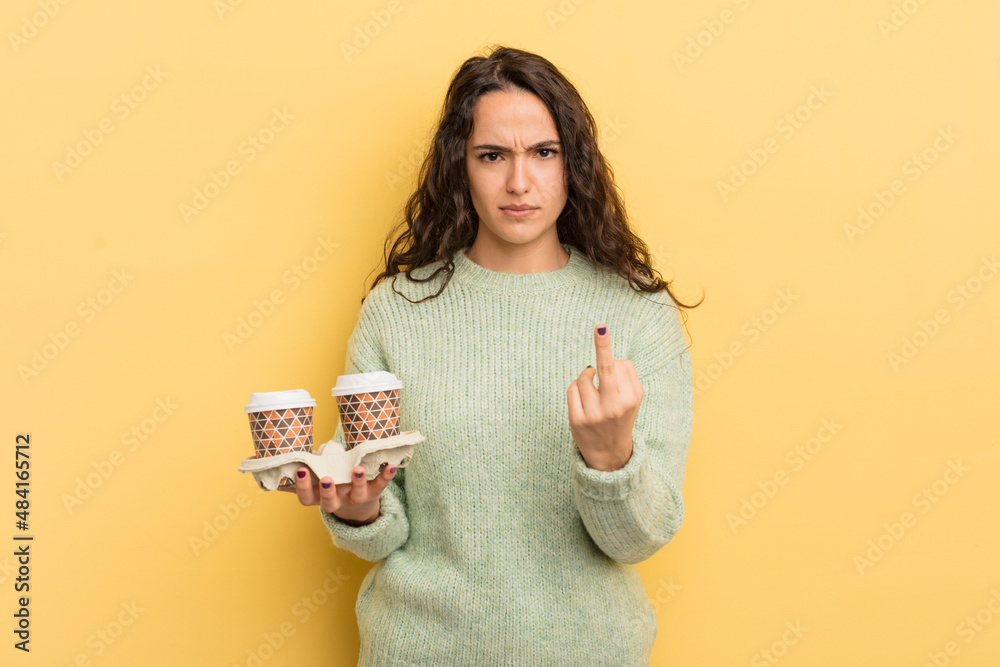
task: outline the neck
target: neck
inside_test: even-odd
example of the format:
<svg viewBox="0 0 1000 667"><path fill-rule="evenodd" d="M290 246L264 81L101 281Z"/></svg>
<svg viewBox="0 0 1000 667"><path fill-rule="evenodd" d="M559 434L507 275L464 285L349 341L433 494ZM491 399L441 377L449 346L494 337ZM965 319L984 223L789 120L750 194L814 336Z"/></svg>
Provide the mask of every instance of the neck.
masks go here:
<svg viewBox="0 0 1000 667"><path fill-rule="evenodd" d="M560 243L540 247L515 246L508 249L500 248L495 246L487 247L477 239L465 254L467 258L484 268L503 273L523 274L547 272L560 269L566 266L570 257Z"/></svg>

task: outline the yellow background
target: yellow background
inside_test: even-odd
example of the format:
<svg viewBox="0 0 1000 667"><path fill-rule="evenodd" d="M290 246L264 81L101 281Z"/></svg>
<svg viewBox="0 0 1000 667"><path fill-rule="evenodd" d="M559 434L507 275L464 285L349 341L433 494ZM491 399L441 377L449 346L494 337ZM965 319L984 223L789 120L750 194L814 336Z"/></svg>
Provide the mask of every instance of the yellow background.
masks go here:
<svg viewBox="0 0 1000 667"><path fill-rule="evenodd" d="M1000 281L987 268L1000 249L996 201L1000 6L987 0L804 3L713 0L680 3L576 1L480 3L389 2L73 2L10 0L3 7L0 274L3 280L2 427L0 602L4 665L244 665L354 664L359 646L353 604L368 563L334 548L314 508L302 508L291 495L266 494L235 467L253 452L243 406L251 392L305 387L317 400L317 441L332 437L337 412L331 393L363 295L382 257L382 243L414 182L415 161L432 130L450 77L462 61L496 42L548 57L574 82L603 127L602 142L640 234L683 299L708 298L687 319L698 391L684 494L687 517L677 539L639 567L659 620L653 665L925 665L936 652L938 664L995 665L1000 649L1000 542L998 534ZM31 433L31 654L14 650L14 442L17 433ZM238 345L225 337L276 291L281 300ZM197 215L182 213L229 163L239 169ZM858 207L878 211L878 198L891 203L857 235ZM734 170L749 174L735 192L719 192ZM76 147L87 154L69 171L58 167ZM253 153L244 142L255 134L271 141ZM289 279L297 266L311 268L307 281ZM320 239L337 247L323 262ZM812 445L808 462L794 452ZM145 439L122 439L134 427ZM926 171L911 160L926 153Z"/></svg>

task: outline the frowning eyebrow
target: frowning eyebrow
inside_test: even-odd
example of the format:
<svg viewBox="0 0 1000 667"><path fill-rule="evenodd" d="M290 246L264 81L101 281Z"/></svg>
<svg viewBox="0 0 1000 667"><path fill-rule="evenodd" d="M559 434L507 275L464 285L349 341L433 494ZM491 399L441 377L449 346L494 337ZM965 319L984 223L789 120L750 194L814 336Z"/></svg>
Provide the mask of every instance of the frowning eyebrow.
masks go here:
<svg viewBox="0 0 1000 667"><path fill-rule="evenodd" d="M481 144L473 147L474 150L490 150L498 152L511 152L513 148L491 144ZM549 147L557 147L562 145L559 141L550 139L541 141L527 148L528 151Z"/></svg>

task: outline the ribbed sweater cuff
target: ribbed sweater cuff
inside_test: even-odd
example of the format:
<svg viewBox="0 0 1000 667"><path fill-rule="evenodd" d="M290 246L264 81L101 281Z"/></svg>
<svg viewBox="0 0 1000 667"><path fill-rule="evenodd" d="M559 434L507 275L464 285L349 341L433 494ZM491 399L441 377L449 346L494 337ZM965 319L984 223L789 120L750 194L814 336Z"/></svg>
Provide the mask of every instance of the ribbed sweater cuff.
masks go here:
<svg viewBox="0 0 1000 667"><path fill-rule="evenodd" d="M335 515L326 512L320 508L320 514L331 535L332 540L337 547L350 551L360 558L373 562L383 560L406 540L408 533L408 521L402 506L386 488L381 496L381 514L374 522L361 526L352 526L340 521Z"/></svg>
<svg viewBox="0 0 1000 667"><path fill-rule="evenodd" d="M582 494L596 500L611 500L626 498L635 487L643 483L643 472L646 459L646 450L644 438L638 431L633 431L633 449L630 459L622 468L612 471L602 471L589 467L579 450L575 449L574 477Z"/></svg>
<svg viewBox="0 0 1000 667"><path fill-rule="evenodd" d="M633 434L633 454L623 468L609 472L590 469L578 452L574 470L575 499L583 522L591 538L606 555L623 563L634 564L647 559L669 541L678 530L683 510L675 501L668 480L659 481L652 471L643 435L637 429Z"/></svg>

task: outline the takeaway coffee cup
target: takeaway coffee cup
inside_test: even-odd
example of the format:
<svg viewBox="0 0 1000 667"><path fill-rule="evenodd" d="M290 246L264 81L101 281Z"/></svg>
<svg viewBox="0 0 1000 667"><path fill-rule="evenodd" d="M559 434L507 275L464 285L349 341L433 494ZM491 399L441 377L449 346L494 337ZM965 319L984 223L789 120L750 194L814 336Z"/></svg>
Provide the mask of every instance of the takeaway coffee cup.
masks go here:
<svg viewBox="0 0 1000 667"><path fill-rule="evenodd" d="M399 421L401 381L391 372L378 371L376 372L342 375L338 377L337 384L332 390L332 395L336 397L345 439L345 447L349 450L361 442L386 438L399 435L400 431Z"/></svg>
<svg viewBox="0 0 1000 667"><path fill-rule="evenodd" d="M313 439L313 409L316 403L306 390L298 389L285 391L252 393L244 411L248 414L257 458L263 458L295 451L311 451Z"/></svg>

